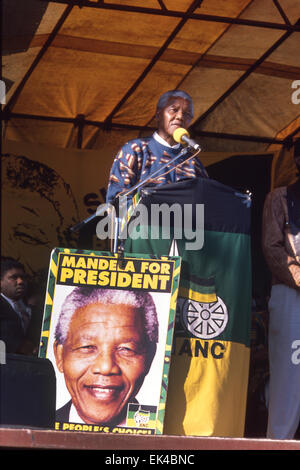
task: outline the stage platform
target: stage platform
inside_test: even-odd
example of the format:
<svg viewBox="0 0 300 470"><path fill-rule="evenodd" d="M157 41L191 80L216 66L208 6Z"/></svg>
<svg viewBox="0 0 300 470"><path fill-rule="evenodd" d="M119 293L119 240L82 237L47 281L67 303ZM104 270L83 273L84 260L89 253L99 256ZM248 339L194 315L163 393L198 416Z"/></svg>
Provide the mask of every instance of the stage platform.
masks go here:
<svg viewBox="0 0 300 470"><path fill-rule="evenodd" d="M36 428L8 427L0 426L0 449L8 449L15 448L19 449L82 450L131 451L141 450L162 451L160 450L176 451L227 450L262 450L300 450L300 441L292 440L286 440L282 441L263 439L233 438L165 436L157 435L150 436L136 435L120 435L100 433L76 432L48 430Z"/></svg>

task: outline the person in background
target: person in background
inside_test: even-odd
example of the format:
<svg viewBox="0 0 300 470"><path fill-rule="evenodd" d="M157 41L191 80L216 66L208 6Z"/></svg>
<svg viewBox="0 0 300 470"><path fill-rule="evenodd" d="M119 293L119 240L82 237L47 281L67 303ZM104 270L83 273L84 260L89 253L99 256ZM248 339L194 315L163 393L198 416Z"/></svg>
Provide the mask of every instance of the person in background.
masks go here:
<svg viewBox="0 0 300 470"><path fill-rule="evenodd" d="M300 366L299 362L300 348L300 245L300 177L296 182L288 186L276 188L267 195L264 206L263 219L262 245L266 260L272 274L272 286L269 304L269 363L270 371L268 417L267 437L271 439L293 439L298 427L300 418ZM294 159L296 167L300 173L300 138L294 145Z"/></svg>
<svg viewBox="0 0 300 470"><path fill-rule="evenodd" d="M35 313L31 307L25 302L28 286L28 282L26 273L23 264L12 258L8 257L1 257L1 284L0 307L0 338L5 344L6 352L11 353L31 355L36 355L38 346L38 338L31 334L33 325L35 321Z"/></svg>

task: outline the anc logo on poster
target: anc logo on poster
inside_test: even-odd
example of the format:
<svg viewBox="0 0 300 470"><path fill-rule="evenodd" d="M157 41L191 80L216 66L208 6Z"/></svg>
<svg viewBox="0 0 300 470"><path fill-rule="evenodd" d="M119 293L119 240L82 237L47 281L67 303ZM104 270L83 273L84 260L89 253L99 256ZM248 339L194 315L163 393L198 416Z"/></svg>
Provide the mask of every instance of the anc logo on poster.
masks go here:
<svg viewBox="0 0 300 470"><path fill-rule="evenodd" d="M127 417L127 426L135 428L147 428L151 429L155 428L156 418L156 407L137 404L130 403L128 406Z"/></svg>

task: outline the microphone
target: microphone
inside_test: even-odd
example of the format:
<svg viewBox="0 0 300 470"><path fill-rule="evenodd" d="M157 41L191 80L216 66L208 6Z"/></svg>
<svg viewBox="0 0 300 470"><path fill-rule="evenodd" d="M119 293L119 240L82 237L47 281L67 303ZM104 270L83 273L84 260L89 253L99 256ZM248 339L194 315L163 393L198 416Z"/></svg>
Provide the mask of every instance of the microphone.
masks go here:
<svg viewBox="0 0 300 470"><path fill-rule="evenodd" d="M83 227L84 226L95 218L101 216L106 212L109 214L113 208L113 206L108 203L104 204L99 205L95 213L90 216L84 220L78 223L75 226L71 227L70 226L70 231L73 232L75 232L81 230Z"/></svg>
<svg viewBox="0 0 300 470"><path fill-rule="evenodd" d="M174 131L173 135L173 139L177 142L183 144L185 143L196 150L201 150L201 149L200 145L190 138L190 136L187 130L183 128L178 128Z"/></svg>

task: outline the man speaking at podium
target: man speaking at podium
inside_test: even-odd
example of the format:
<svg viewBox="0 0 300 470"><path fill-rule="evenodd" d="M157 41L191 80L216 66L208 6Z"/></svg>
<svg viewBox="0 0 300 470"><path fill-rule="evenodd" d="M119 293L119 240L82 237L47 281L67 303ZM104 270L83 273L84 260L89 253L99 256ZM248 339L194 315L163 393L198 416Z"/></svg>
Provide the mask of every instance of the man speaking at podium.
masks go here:
<svg viewBox="0 0 300 470"><path fill-rule="evenodd" d="M126 143L117 154L113 163L110 175L107 193L107 202L113 202L117 194L125 192L138 183L150 177L155 173L155 177L148 180L147 185L160 185L188 178L194 178L199 176L208 177L206 170L200 161L192 155L200 148L189 137L187 129L193 118L193 103L191 98L186 92L179 90L171 90L163 94L159 99L156 110L156 117L158 125L157 131L150 137L134 139ZM191 151L181 156L170 166L159 172L159 168L182 152L184 142L188 143Z"/></svg>

